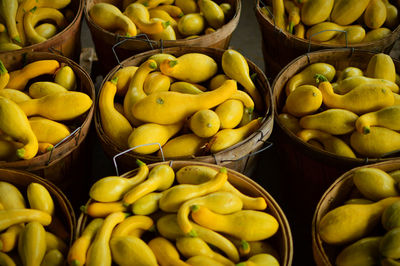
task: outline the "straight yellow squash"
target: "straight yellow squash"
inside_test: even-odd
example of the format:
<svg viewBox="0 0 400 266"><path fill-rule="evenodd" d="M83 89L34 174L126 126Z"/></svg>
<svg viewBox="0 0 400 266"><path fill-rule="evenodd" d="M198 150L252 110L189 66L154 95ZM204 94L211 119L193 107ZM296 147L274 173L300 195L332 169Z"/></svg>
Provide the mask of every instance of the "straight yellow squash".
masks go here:
<svg viewBox="0 0 400 266"><path fill-rule="evenodd" d="M21 259L24 265L29 266L33 266L40 265L46 251L45 230L41 223L33 221L28 223L20 234L18 242L18 252Z"/></svg>
<svg viewBox="0 0 400 266"><path fill-rule="evenodd" d="M348 25L352 23L358 19L363 13L367 7L370 1L371 0L335 0L334 5L330 16L332 21L338 24L343 25Z"/></svg>
<svg viewBox="0 0 400 266"><path fill-rule="evenodd" d="M68 127L61 123L48 119L41 117L32 117L28 119L28 120L31 127L39 142L48 143L55 145L61 141L65 138L70 135L70 131Z"/></svg>

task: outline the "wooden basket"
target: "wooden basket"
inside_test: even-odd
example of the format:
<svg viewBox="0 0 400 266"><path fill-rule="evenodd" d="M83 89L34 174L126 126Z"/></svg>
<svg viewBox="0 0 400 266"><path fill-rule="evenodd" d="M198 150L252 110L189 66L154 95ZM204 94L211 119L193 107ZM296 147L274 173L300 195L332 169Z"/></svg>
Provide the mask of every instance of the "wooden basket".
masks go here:
<svg viewBox="0 0 400 266"><path fill-rule="evenodd" d="M180 159L198 161L209 163L214 163L231 168L242 173L251 170L256 161L256 157L254 153L262 148L265 142L270 135L273 127L273 117L272 110L273 106L270 88L268 81L262 71L253 63L249 60L247 60L251 73L257 73L257 77L255 82L256 86L260 91L262 97L265 104L265 116L263 122L259 130L255 132L243 141L227 149L212 155L205 156L178 158ZM215 59L219 66L221 65L221 60L224 50L213 48L191 47L177 47L173 48L168 48L161 50L154 50L142 53L125 60L118 66L112 69L104 79L102 85L113 76L118 69L125 66L139 65L152 55L162 52L171 54L177 56L188 53L195 52L205 54ZM100 113L97 107L94 118L96 130L102 146L105 152L109 157L113 157L120 153L125 152L113 143L104 132L101 124ZM142 155L132 151L118 157L118 165L121 165L126 171L135 167L137 158L147 163L152 163L162 161L162 158L154 155ZM175 158L166 158L169 159L177 159Z"/></svg>
<svg viewBox="0 0 400 266"><path fill-rule="evenodd" d="M285 215L277 203L269 193L261 186L251 179L244 175L228 168L228 179L231 184L243 193L250 196L257 197L263 197L267 203L266 213L267 212L276 218L279 224L279 230L269 241L277 250L280 256L279 261L281 266L287 266L292 265L293 251L293 242L290 227ZM218 170L223 167L217 165L206 163L190 161L167 161L165 162L161 162L148 165L150 170L157 165L168 164L176 171L184 166L193 165L206 166ZM81 234L87 223L87 220L91 218L81 212L81 214L78 219L77 230L77 237ZM137 169L125 173L121 176L128 178L133 176L137 173Z"/></svg>
<svg viewBox="0 0 400 266"><path fill-rule="evenodd" d="M157 41L151 40L146 36L141 35L141 37L131 38L123 37L103 29L93 22L89 15L90 8L95 4L101 2L111 3L119 7L123 6L121 0L86 0L86 4L84 10L85 18L89 27L97 55L104 72L107 73L114 66L118 63L113 53L112 47L119 42L125 40L116 50L119 58L125 59L139 53L154 49L181 46L189 47L194 46L217 48L227 49L233 32L237 26L239 21L241 9L241 0L216 0L215 2L220 3L225 2L230 4L235 11L233 17L230 18L229 22L211 34L203 35L198 38L188 40L184 39Z"/></svg>
<svg viewBox="0 0 400 266"><path fill-rule="evenodd" d="M17 187L26 200L26 190L29 184L33 182L38 183L44 186L49 192L54 202L55 208L55 212L54 216L57 217L59 222L62 227L56 226L56 224L50 224L47 230L57 235L63 239L68 246L71 245L74 238L76 227L76 219L74 211L71 204L67 198L57 186L47 180L28 172L19 170L5 169L0 169L0 181L2 181L10 183Z"/></svg>
<svg viewBox="0 0 400 266"><path fill-rule="evenodd" d="M263 46L262 45L266 72L267 76L273 78L278 74L281 69L294 59L308 52L313 51L330 48L334 48L345 47L345 45L337 44L322 44L318 42L303 39L299 38L288 32L276 27L273 20L260 11L264 4L271 6L271 0L255 0L255 13L261 31ZM392 48L394 43L400 37L400 27L398 26L390 35L380 40L355 44L349 44L347 47L378 52L382 52L389 53ZM389 1L398 8L400 7L398 1Z"/></svg>
<svg viewBox="0 0 400 266"><path fill-rule="evenodd" d="M82 17L84 6L84 0L71 0L71 2L68 7L68 8L72 9L73 13L75 16L72 22L65 28L60 32L46 41L41 43L28 46L18 50L6 52L0 52L0 60L4 62L8 62L8 66L12 69L14 69L24 60L25 54L31 52L35 51L40 52L54 52L72 59L78 61L81 49L80 34L81 36L81 25Z"/></svg>
<svg viewBox="0 0 400 266"><path fill-rule="evenodd" d="M400 160L396 159L397 160L392 160L355 168L343 174L328 188L321 198L315 210L315 211L312 223L312 244L314 259L318 266L328 266L335 265L335 259L338 254L343 248L342 246L334 246L325 244L320 237L318 233L317 226L324 215L333 209L343 204L346 200L350 199L351 192L356 188L353 181L353 176L355 171L361 168L370 167L377 168L382 170L388 172L400 169Z"/></svg>
<svg viewBox="0 0 400 266"><path fill-rule="evenodd" d="M88 134L94 111L94 103L87 112L76 120L76 129L65 139L56 145L53 151L35 157L29 160L22 160L11 162L0 161L0 168L8 168L28 171L38 175L55 184L66 193L69 198L73 203L74 206L79 197L83 197L82 193L86 194L90 175L89 158L89 151L85 139ZM95 97L94 86L88 74L75 62L63 56L50 53L40 52L27 53L25 59L27 63L39 60L52 59L56 60L61 63L64 63L72 68L77 78L78 91L88 94L95 104ZM9 68L9 61L4 61L6 68L10 71L23 67L21 61L18 65L10 64L14 66Z"/></svg>
<svg viewBox="0 0 400 266"><path fill-rule="evenodd" d="M290 165L291 170L298 175L296 178L310 185L304 189L309 189L315 204L317 203L322 194L332 183L339 175L352 168L363 165L380 161L388 160L391 158L352 158L340 156L322 150L302 141L292 132L282 125L278 119L275 120L279 133L277 134L279 138L278 145L285 157L286 163ZM328 49L310 53L297 58L285 67L278 75L274 81L273 86L273 96L275 105L274 114L276 118L281 111L285 102L286 97L284 87L287 81L294 75L310 64L318 62L323 62L331 64L337 69L343 69L348 66L354 66L362 69L366 69L369 60L375 53L368 51L364 51L345 48L341 49ZM396 67L396 71L400 71L400 61L393 59Z"/></svg>

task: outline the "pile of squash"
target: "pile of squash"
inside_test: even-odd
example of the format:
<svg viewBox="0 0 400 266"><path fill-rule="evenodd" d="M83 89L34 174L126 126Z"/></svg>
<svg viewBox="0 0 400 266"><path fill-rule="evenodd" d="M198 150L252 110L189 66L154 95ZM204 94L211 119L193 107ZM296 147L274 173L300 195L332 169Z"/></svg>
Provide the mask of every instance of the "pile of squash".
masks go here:
<svg viewBox="0 0 400 266"><path fill-rule="evenodd" d="M135 147L134 152L141 154L155 154L169 158L196 156L219 152L240 142L257 130L262 125L262 118L257 116L255 109L260 111L264 108L262 98L251 77L246 59L238 52L232 49L224 51L221 62L223 73L218 73L218 63L211 57L202 53L187 53L177 57L170 54L156 54L151 56L138 67L130 66L121 68L112 76L111 80L105 82L100 92L99 101L99 109L102 127L108 138L120 148L124 150ZM239 83L244 89L239 89Z"/></svg>
<svg viewBox="0 0 400 266"><path fill-rule="evenodd" d="M200 35L212 33L219 29L233 17L234 11L230 3L224 3L218 4L211 0L145 0L123 0L120 9L115 5L107 3L97 3L90 8L89 14L94 23L106 30L122 36L133 37L139 34L146 34L150 39L157 40L173 40L186 38L190 39L199 37Z"/></svg>
<svg viewBox="0 0 400 266"><path fill-rule="evenodd" d="M399 25L398 8L387 0L310 0L306 1L298 0L272 0L272 6L265 6L261 8L262 12L273 20L276 26L300 38L307 39L325 44L347 44L353 44L373 41L382 39L390 35L395 28Z"/></svg>
<svg viewBox="0 0 400 266"><path fill-rule="evenodd" d="M381 53L373 55L368 63L367 69L362 70L351 66L341 70L336 71L332 65L325 63L317 63L309 65L303 70L290 78L286 84L285 91L287 96L282 112L278 115L278 119L281 124L303 141L323 150L341 156L353 158L378 158L386 156L400 149L400 123L400 104L399 87L394 63L390 56Z"/></svg>
<svg viewBox="0 0 400 266"><path fill-rule="evenodd" d="M330 247L336 246L341 250L336 257L336 265L340 266L347 265L400 265L400 170L388 172L373 167L369 168L365 167L354 171L352 177L355 189L350 192L350 198L342 205L331 210L324 215L317 226L317 231L321 239Z"/></svg>
<svg viewBox="0 0 400 266"><path fill-rule="evenodd" d="M65 28L72 20L74 16L73 11L65 8L70 4L71 0L25 0L21 1L15 0L5 0L0 2L0 51L11 51L21 49L26 46L41 43L52 37Z"/></svg>
<svg viewBox="0 0 400 266"><path fill-rule="evenodd" d="M85 228L80 228L80 235L71 246L67 260L70 265L110 265L114 262L119 265L234 265L242 260L243 265L248 265L252 262L258 265L278 265L279 254L267 239L275 235L279 228L279 224L275 217L264 211L268 207L264 197L251 197L242 193L230 183L226 168L216 169L201 165L188 165L175 170L167 164L159 164L150 169L146 164L138 160L139 169L126 177L112 176L101 178L93 184L89 192L90 200L82 209L87 216Z"/></svg>
<svg viewBox="0 0 400 266"><path fill-rule="evenodd" d="M71 134L71 128L76 127L76 122L80 116L90 109L92 105L92 100L87 94L77 91L77 82L75 74L71 67L53 60L39 60L29 63L22 68L9 73L0 61L0 160L5 161L27 160L33 158L37 155L51 151L56 145Z"/></svg>
<svg viewBox="0 0 400 266"><path fill-rule="evenodd" d="M0 264L9 266L18 265L63 265L68 251L67 243L70 237L62 224L61 220L54 215L55 211L55 206L51 195L47 189L41 184L33 182L28 185L26 189L26 196L29 206L20 190L12 184L8 182L0 181Z"/></svg>

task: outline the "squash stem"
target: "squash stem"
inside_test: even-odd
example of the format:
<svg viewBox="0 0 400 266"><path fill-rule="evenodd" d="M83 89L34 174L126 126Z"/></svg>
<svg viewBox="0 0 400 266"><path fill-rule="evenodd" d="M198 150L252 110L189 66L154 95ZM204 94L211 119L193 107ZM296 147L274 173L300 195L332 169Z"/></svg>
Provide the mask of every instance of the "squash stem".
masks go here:
<svg viewBox="0 0 400 266"><path fill-rule="evenodd" d="M139 167L142 166L146 165L144 162L138 159L136 159L136 163Z"/></svg>
<svg viewBox="0 0 400 266"><path fill-rule="evenodd" d="M25 153L25 149L23 148L19 148L21 149L17 149L16 153L18 158L23 159L24 159Z"/></svg>
<svg viewBox="0 0 400 266"><path fill-rule="evenodd" d="M81 207L79 208L81 212L85 213L86 214L87 214L87 210L86 206L82 205L83 206L79 206Z"/></svg>
<svg viewBox="0 0 400 266"><path fill-rule="evenodd" d="M113 78L110 82L114 84L117 84L119 77L114 77L116 78Z"/></svg>
<svg viewBox="0 0 400 266"><path fill-rule="evenodd" d="M188 233L188 236L193 237L198 237L198 236L197 232L193 229Z"/></svg>
<svg viewBox="0 0 400 266"><path fill-rule="evenodd" d="M162 25L165 30L170 24L170 21L165 21L167 22L162 22Z"/></svg>
<svg viewBox="0 0 400 266"><path fill-rule="evenodd" d="M363 129L363 134L369 134L370 132L370 128L368 126L364 126Z"/></svg>
<svg viewBox="0 0 400 266"><path fill-rule="evenodd" d="M317 84L319 84L319 83L328 81L328 80L324 75L320 74L315 74L314 78L316 79Z"/></svg>
<svg viewBox="0 0 400 266"><path fill-rule="evenodd" d="M80 262L79 261L75 259L76 260L72 260L71 265L72 266L80 266Z"/></svg>
<svg viewBox="0 0 400 266"><path fill-rule="evenodd" d="M0 61L0 75L8 73L8 71L1 60Z"/></svg>
<svg viewBox="0 0 400 266"><path fill-rule="evenodd" d="M171 60L169 63L169 65L171 68L178 64L178 61L176 60Z"/></svg>

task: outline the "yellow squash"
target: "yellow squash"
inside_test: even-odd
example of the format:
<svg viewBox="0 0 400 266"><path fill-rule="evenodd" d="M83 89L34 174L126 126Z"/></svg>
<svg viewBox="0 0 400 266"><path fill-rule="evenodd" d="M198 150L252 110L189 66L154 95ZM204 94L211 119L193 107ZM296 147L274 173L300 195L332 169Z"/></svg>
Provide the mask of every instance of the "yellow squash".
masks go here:
<svg viewBox="0 0 400 266"><path fill-rule="evenodd" d="M220 254L212 250L205 241L198 237L181 237L176 240L176 246L179 251L184 257L189 258L198 255L204 255L209 257L223 264L223 265L232 266L234 265L234 263Z"/></svg>
<svg viewBox="0 0 400 266"><path fill-rule="evenodd" d="M56 249L60 251L64 254L67 252L69 247L67 245L61 237L52 233L48 231L47 230L45 234L46 246L46 251L48 251L52 249Z"/></svg>
<svg viewBox="0 0 400 266"><path fill-rule="evenodd" d="M28 100L24 102L19 103L18 106L24 111L27 116L39 115L47 118L53 120L61 121L74 119L85 113L92 105L92 99L86 94L81 92L73 91L65 91L67 92L62 92L48 95L44 97L37 99Z"/></svg>
<svg viewBox="0 0 400 266"><path fill-rule="evenodd" d="M185 201L179 208L177 214L177 221L182 231L186 234L194 235L194 232L191 232L192 228L191 224L189 220L190 209L193 205L204 206L217 213L224 214L232 213L241 210L243 206L243 203L240 198L236 195L232 193L223 191L218 191L203 196L194 198L190 200Z"/></svg>
<svg viewBox="0 0 400 266"><path fill-rule="evenodd" d="M166 75L183 81L194 83L199 83L203 82L207 80L216 74L218 68L217 64L214 59L207 55L200 53L188 53L183 55L182 55L172 61L168 59L163 61L160 66L161 72Z"/></svg>
<svg viewBox="0 0 400 266"><path fill-rule="evenodd" d="M43 211L51 215L55 214L54 213L54 202L48 190L42 185L38 183L32 183L28 184L27 191L27 196L29 204L32 209L35 209Z"/></svg>
<svg viewBox="0 0 400 266"><path fill-rule="evenodd" d="M240 121L242 120L244 109L242 102L238 100L234 99L230 99L220 104L215 110L215 112L218 116L220 121L220 125L221 129L232 128L234 128L239 125Z"/></svg>
<svg viewBox="0 0 400 266"><path fill-rule="evenodd" d="M10 79L7 85L8 88L20 90L24 90L25 87L29 80L38 76L46 74L53 75L60 66L59 62L55 60L39 60L28 64L21 69L16 71L10 72Z"/></svg>
<svg viewBox="0 0 400 266"><path fill-rule="evenodd" d="M0 14L1 16L4 20L7 27L7 31L11 39L19 43L21 42L21 38L20 38L18 30L17 31L16 17L18 6L18 1L16 0L8 0L6 1L1 1L0 4Z"/></svg>
<svg viewBox="0 0 400 266"><path fill-rule="evenodd" d="M379 245L383 237L377 237L365 237L347 246L343 249L340 252L337 256L335 261L338 266L351 264L362 265L375 264L380 265Z"/></svg>
<svg viewBox="0 0 400 266"><path fill-rule="evenodd" d="M335 36L336 37L324 43L330 43L335 44L339 43L340 44L346 44L346 40L348 44L353 44L362 42L364 40L366 33L365 29L362 26L358 25L350 25L352 26L347 26L340 29L346 32L341 32Z"/></svg>
<svg viewBox="0 0 400 266"><path fill-rule="evenodd" d="M132 265L132 259L136 265L140 265L157 266L157 260L153 252L147 244L140 238L127 235L122 236L115 236L111 238L110 243L112 258L114 262L121 266L127 266Z"/></svg>
<svg viewBox="0 0 400 266"><path fill-rule="evenodd" d="M23 196L17 187L8 182L2 181L0 181L0 203L3 207L5 209L22 209L26 207L25 200Z"/></svg>
<svg viewBox="0 0 400 266"><path fill-rule="evenodd" d="M184 14L194 13L198 12L198 6L195 0L175 0L175 2L174 4L178 7L180 7Z"/></svg>
<svg viewBox="0 0 400 266"><path fill-rule="evenodd" d="M294 27L294 35L299 38L304 39L305 37L305 26L300 22L299 24Z"/></svg>
<svg viewBox="0 0 400 266"><path fill-rule="evenodd" d="M287 96L283 111L288 113L296 117L300 117L314 113L320 108L323 100L321 91L316 87L312 85L302 85L298 87L292 92Z"/></svg>
<svg viewBox="0 0 400 266"><path fill-rule="evenodd" d="M178 81L171 84L170 90L173 91L184 93L193 94L198 94L204 92L198 88L198 87L191 83L182 81Z"/></svg>
<svg viewBox="0 0 400 266"><path fill-rule="evenodd" d="M152 9L149 10L149 14L151 19L157 18L158 19L165 23L169 23L169 25L173 28L174 32L179 30L177 28L178 23L168 12L160 8L164 6L159 6L159 7ZM180 8L176 6L171 6L171 7L175 7ZM166 30L165 28L164 30Z"/></svg>
<svg viewBox="0 0 400 266"><path fill-rule="evenodd" d="M359 85L368 83L369 84L376 84L384 86L391 90L392 92L397 93L399 92L399 86L395 83L385 79L379 78L370 78L363 76L353 76L344 79L340 81L336 87L335 86L334 91L340 94L346 94L357 86Z"/></svg>
<svg viewBox="0 0 400 266"><path fill-rule="evenodd" d="M97 3L90 8L89 13L90 17L97 25L106 30L113 32L121 30L127 35L131 37L136 36L137 30L135 24L115 6L111 4L105 3Z"/></svg>
<svg viewBox="0 0 400 266"><path fill-rule="evenodd" d="M57 28L54 24L48 23L44 23L34 27L34 29L38 34L46 39L48 39L52 37L57 34Z"/></svg>
<svg viewBox="0 0 400 266"><path fill-rule="evenodd" d="M400 130L400 125L399 121L400 117L400 105L394 105L379 110L374 112L364 114L357 119L356 124L357 131L364 134L368 134L370 132L371 126L378 126L383 127L397 131Z"/></svg>
<svg viewBox="0 0 400 266"><path fill-rule="evenodd" d="M334 38L340 34L339 30L344 30L344 27L341 26L335 23L326 21L327 22L322 22L312 26L306 31L306 38L316 42L325 42L330 40Z"/></svg>
<svg viewBox="0 0 400 266"><path fill-rule="evenodd" d="M155 212L159 209L158 204L159 200L162 196L162 192L153 192L144 196L139 199L134 203L132 205L131 209L133 214L138 215L149 215ZM149 228L145 229L148 230Z"/></svg>
<svg viewBox="0 0 400 266"><path fill-rule="evenodd" d="M205 166L200 166L191 165L180 168L176 173L176 178L179 184L199 184L207 181L215 177L218 171L212 168ZM244 194L237 189L233 186L227 181L220 190L230 192L236 195L242 200L243 204L243 209L263 210L267 207L265 199L261 197L251 197Z"/></svg>
<svg viewBox="0 0 400 266"><path fill-rule="evenodd" d="M343 25L348 25L352 23L358 19L363 13L367 7L370 1L371 0L335 0L333 8L330 17L332 21L338 24Z"/></svg>
<svg viewBox="0 0 400 266"><path fill-rule="evenodd" d="M218 74L216 75L210 79L208 86L209 90L213 90L217 88L225 81L229 79L229 77L224 74Z"/></svg>
<svg viewBox="0 0 400 266"><path fill-rule="evenodd" d="M388 153L396 151L400 149L400 134L393 130L382 127L371 127L369 134L364 134L357 131L353 132L350 139L351 146L360 154L364 156L369 157L378 158Z"/></svg>
<svg viewBox="0 0 400 266"><path fill-rule="evenodd" d="M135 66L127 66L121 68L112 76L111 80L117 80L117 85L116 83L117 88L117 92L116 94L123 97L126 93L128 89L130 82L131 79L137 70L139 68Z"/></svg>
<svg viewBox="0 0 400 266"><path fill-rule="evenodd" d="M45 230L42 224L38 222L34 221L28 223L20 234L18 242L18 252L21 259L23 265L40 265L41 261L42 261L46 251Z"/></svg>
<svg viewBox="0 0 400 266"><path fill-rule="evenodd" d="M10 209L8 210L1 210L0 213L0 229L1 231L7 228L12 225L21 223L25 222L29 222L36 221L40 223L45 226L49 225L52 221L52 217L47 213L39 210L31 209Z"/></svg>
<svg viewBox="0 0 400 266"><path fill-rule="evenodd" d="M236 81L232 80L227 80L217 89L209 92L205 92L197 95L185 94L170 91L153 93L135 104L132 109L133 116L138 119L143 121L164 124L173 124L183 120L187 117L199 110L212 108L223 102L234 94L237 89Z"/></svg>
<svg viewBox="0 0 400 266"><path fill-rule="evenodd" d="M257 110L263 110L263 101L260 94L250 76L249 67L245 58L238 52L232 49L229 49L223 52L221 64L224 72L227 76L240 83L250 95L254 101Z"/></svg>
<svg viewBox="0 0 400 266"><path fill-rule="evenodd" d="M49 143L55 145L70 135L70 131L68 127L61 123L41 117L32 117L28 119L28 120L32 130L36 136L39 142L45 143Z"/></svg>
<svg viewBox="0 0 400 266"><path fill-rule="evenodd" d="M382 53L381 53L373 55L369 61L365 75L369 77L390 80L388 81L395 82L396 80L396 70L392 59L389 55Z"/></svg>
<svg viewBox="0 0 400 266"><path fill-rule="evenodd" d="M284 1L284 5L285 9L288 14L288 24L286 28L286 29L288 32L293 34L294 32L294 27L300 23L300 18L301 20L300 14L300 10L298 6L293 2L295 1L285 0Z"/></svg>
<svg viewBox="0 0 400 266"><path fill-rule="evenodd" d="M262 117L255 119L243 126L238 128L232 129L225 129L221 130L214 135L211 139L208 144L209 149L211 153L215 153L219 152L239 143L244 140L254 132L259 129L262 123Z"/></svg>
<svg viewBox="0 0 400 266"><path fill-rule="evenodd" d="M134 105L142 99L146 98L146 94L143 90L143 86L146 78L150 72L154 71L157 67L156 61L149 59L140 65L140 66L132 77L130 81L129 86L124 98L124 104L123 102L125 116L131 124L138 125L141 123L135 119L132 114L132 109Z"/></svg>
<svg viewBox="0 0 400 266"><path fill-rule="evenodd" d="M148 179L130 190L124 194L123 198L123 202L128 205L133 203L140 198L151 192L158 190L162 191L168 189L172 184L174 180L175 176L174 170L170 166L166 165L160 165L155 167L149 172Z"/></svg>
<svg viewBox="0 0 400 266"><path fill-rule="evenodd" d="M269 266L278 266L280 265L278 260L273 256L271 254L261 253L259 254L257 254L250 257L247 261L236 264L238 266L253 266L257 265L264 266L262 265Z"/></svg>
<svg viewBox="0 0 400 266"><path fill-rule="evenodd" d="M183 35L184 36L188 36L200 34L205 28L206 24L205 18L199 13L189 13L191 14L186 14L179 19L177 26L179 33Z"/></svg>
<svg viewBox="0 0 400 266"><path fill-rule="evenodd" d="M169 139L180 131L183 125L182 121L177 123L166 125L162 125L154 123L147 123L135 128L128 138L128 147L132 148L135 147L134 152L142 154L150 154L155 152L159 150Z"/></svg>
<svg viewBox="0 0 400 266"><path fill-rule="evenodd" d="M89 248L87 255L87 261L86 265L91 266L102 266L111 265L112 261L111 252L110 248L109 243L111 236L112 231L114 227L125 219L126 214L122 212L116 212L111 214L105 218L103 223L98 230L95 238Z"/></svg>
<svg viewBox="0 0 400 266"><path fill-rule="evenodd" d="M35 30L35 26L41 21L45 20L49 20L54 21L59 29L63 29L67 24L67 22L62 12L61 12L56 9L52 8L46 8L42 7L40 8L35 8L33 12L28 12L24 17L24 28L26 35L27 39L31 44L35 44L43 42L47 40L46 38L38 34Z"/></svg>
<svg viewBox="0 0 400 266"><path fill-rule="evenodd" d="M387 14L387 10L385 5L383 1L381 0L370 0L368 5L363 15L365 25L371 29L376 29L381 27L384 23L386 19Z"/></svg>
<svg viewBox="0 0 400 266"><path fill-rule="evenodd" d="M139 229L148 230L154 225L153 221L150 217L141 215L135 215L131 216L126 218L126 219L116 226L112 233L112 237L119 236L123 236L130 235L132 231Z"/></svg>
<svg viewBox="0 0 400 266"><path fill-rule="evenodd" d="M128 139L130 134L132 133L133 129L127 118L117 111L114 106L114 101L115 95L117 91L117 78L106 82L101 90L99 99L98 106L100 113L101 124L104 131L108 137L120 147L124 149L128 148Z"/></svg>
<svg viewBox="0 0 400 266"><path fill-rule="evenodd" d="M212 28L217 29L223 26L225 22L225 16L223 11L219 5L215 2L211 0L199 0L198 3L200 11L203 15L205 18L207 22Z"/></svg>
<svg viewBox="0 0 400 266"><path fill-rule="evenodd" d="M146 78L143 85L143 90L147 95L157 91L168 91L170 88L171 82L171 78L165 75L158 71L157 71L150 73Z"/></svg>
<svg viewBox="0 0 400 266"><path fill-rule="evenodd" d="M348 110L353 112L357 114L361 114L378 110L385 107L390 106L394 104L394 97L392 91L385 86L378 84L373 84L366 83L358 86L346 94L345 95L341 95L334 93L332 86L322 75L318 75L318 79L322 81L318 87L322 94L323 102L327 107L332 108L339 108Z"/></svg>
<svg viewBox="0 0 400 266"><path fill-rule="evenodd" d="M110 202L117 201L122 199L124 193L145 180L149 172L148 166L137 158L136 162L139 168L137 174L132 177L128 178L121 177L117 176L110 176L102 178L95 182L91 187L89 192L89 196L93 199L97 201L104 202Z"/></svg>
<svg viewBox="0 0 400 266"><path fill-rule="evenodd" d="M127 206L123 204L123 202L122 201L110 202L96 202L94 201L92 202L86 206L81 208L83 212L87 214L91 217L98 218L103 218L113 213L120 212L127 212L128 210Z"/></svg>
<svg viewBox="0 0 400 266"><path fill-rule="evenodd" d="M203 109L198 111L191 116L189 120L189 127L193 132L195 134L199 137L203 138L207 138L212 136L216 134L220 128L221 124L221 123L220 119L218 115L215 111L207 109Z"/></svg>
<svg viewBox="0 0 400 266"><path fill-rule="evenodd" d="M152 34L150 35L151 39L158 41L163 40L175 40L177 39L177 35L175 29L170 25L169 25L160 33L156 34ZM166 21L156 17L155 17L151 20L159 22L168 24Z"/></svg>
<svg viewBox="0 0 400 266"><path fill-rule="evenodd" d="M367 32L363 40L363 42L370 42L378 40L383 39L389 36L392 32L390 29L381 27L383 28L381 28L375 29Z"/></svg>
<svg viewBox="0 0 400 266"><path fill-rule="evenodd" d="M16 224L9 227L3 232L0 235L0 251L3 252L8 252L12 250L16 247L18 241L19 235L22 231L24 228L24 224L20 223L22 224Z"/></svg>
<svg viewBox="0 0 400 266"><path fill-rule="evenodd" d="M350 77L359 76L363 76L363 71L360 69L356 67L350 67L352 66L348 67L347 67L341 71L337 73L336 73L338 77L337 78L336 82L338 83L343 81L343 80L348 78Z"/></svg>
<svg viewBox="0 0 400 266"><path fill-rule="evenodd" d="M13 89L12 89L5 88L0 90L0 96L2 96L11 100L17 103L31 99L31 97L25 93L21 91Z"/></svg>
<svg viewBox="0 0 400 266"><path fill-rule="evenodd" d="M63 256L62 252L56 249L53 249L46 252L41 263L41 266L62 266L65 261L64 254Z"/></svg>
<svg viewBox="0 0 400 266"><path fill-rule="evenodd" d="M301 126L300 128L299 119L289 114L285 113L280 113L277 118L280 123L290 131L294 133L295 134L296 134L303 129L302 128Z"/></svg>
<svg viewBox="0 0 400 266"><path fill-rule="evenodd" d="M305 129L315 129L320 130L333 135L341 135L346 134L352 132L355 128L355 123L358 118L358 116L352 112L348 111L344 109L329 109L322 112L312 115L308 115L301 118L299 122L300 126Z"/></svg>
<svg viewBox="0 0 400 266"><path fill-rule="evenodd" d="M371 204L349 204L341 206L329 211L328 213L324 215L317 226L319 235L323 241L329 244L334 244L336 245L349 243L361 238L362 237L367 235L380 222L380 218L385 208L400 199L399 197L390 197Z"/></svg>
<svg viewBox="0 0 400 266"><path fill-rule="evenodd" d="M122 13L125 15L134 22L134 24L138 27L140 31L146 34L157 34L162 32L169 24L168 22L163 22L155 20L150 20L150 17L148 9L142 4L138 3L133 3L126 7L125 11Z"/></svg>
<svg viewBox="0 0 400 266"><path fill-rule="evenodd" d="M200 238L209 244L214 246L225 253L230 260L234 261L239 261L239 255L238 251L234 245L227 238L220 234L212 230L206 228L195 223L190 222L194 230L193 232L197 232L192 237L198 237ZM171 240L175 240L180 237L188 236L183 233L178 224L176 214L169 214L162 217L157 220L157 230L162 236Z"/></svg>
<svg viewBox="0 0 400 266"><path fill-rule="evenodd" d="M300 72L290 78L285 87L285 91L287 96L295 90L298 86L305 85L312 85L316 86L317 84L315 80L315 75L318 74L324 75L331 82L335 76L336 72L335 68L331 65L326 63L315 63L308 66Z"/></svg>
<svg viewBox="0 0 400 266"><path fill-rule="evenodd" d="M271 237L277 232L279 225L276 219L271 215L265 212L249 210L243 210L230 214L218 214L211 211L207 208L203 206L199 206L196 210L192 210L191 216L194 221L200 225L216 231L225 233L247 241L253 241L262 240ZM237 224L241 224L240 228L238 228Z"/></svg>
<svg viewBox="0 0 400 266"><path fill-rule="evenodd" d="M331 12L334 4L334 0L319 0L315 1L304 1L306 2L302 5L301 12L301 21L302 21L304 25L310 26L324 21L328 19Z"/></svg>
<svg viewBox="0 0 400 266"><path fill-rule="evenodd" d="M61 67L56 73L54 79L55 83L56 83L62 86L68 90L75 90L77 85L76 84L76 76L74 72L71 67L66 65L66 66Z"/></svg>
<svg viewBox="0 0 400 266"><path fill-rule="evenodd" d="M31 85L28 90L31 97L35 99L39 98L55 93L63 92L67 91L64 87L56 83L52 82L44 81L40 81L42 82L36 82Z"/></svg>
<svg viewBox="0 0 400 266"><path fill-rule="evenodd" d="M177 266L188 266L190 265L184 262L184 261L180 259L180 256L174 245L168 240L162 237L156 237L151 240L148 244L149 248L150 247L158 261L159 265L164 266L168 266L172 265Z"/></svg>
<svg viewBox="0 0 400 266"><path fill-rule="evenodd" d="M353 181L355 185L364 197L370 200L375 201L381 200L385 198L399 196L399 192L397 190L396 181L388 174L384 171L376 168L362 168L354 171L353 176Z"/></svg>
<svg viewBox="0 0 400 266"><path fill-rule="evenodd" d="M274 22L274 26L275 26L283 30L287 29L286 28L286 23L285 12L284 1L282 0L273 0L272 2Z"/></svg>
<svg viewBox="0 0 400 266"><path fill-rule="evenodd" d="M190 134L185 134L175 137L171 139L162 147L162 151L165 157L168 158L184 157L191 156L196 156L200 155L202 151L205 147L207 140L206 138L202 138L194 134L188 133ZM158 156L161 156L161 149L158 153Z"/></svg>
<svg viewBox="0 0 400 266"><path fill-rule="evenodd" d="M98 230L103 224L103 219L97 218L91 221L85 228L82 233L72 244L68 252L67 261L69 265L84 265L86 261L86 253Z"/></svg>
<svg viewBox="0 0 400 266"><path fill-rule="evenodd" d="M166 212L177 212L181 204L190 199L202 196L206 194L214 192L221 188L227 180L227 172L226 168L221 168L220 172L216 176L216 177L199 185L185 184L176 185L172 187L165 191L160 199L159 204L160 209Z"/></svg>
<svg viewBox="0 0 400 266"><path fill-rule="evenodd" d="M184 14L181 8L175 5L169 4L164 4L151 9L152 10L162 10L168 13L171 17L178 18L182 17Z"/></svg>
<svg viewBox="0 0 400 266"><path fill-rule="evenodd" d="M24 144L25 145L17 150L17 156L22 159L31 159L37 154L38 150L38 141L34 133L31 128L27 117L21 108L17 104L10 100L4 97L0 97L0 130L7 135L11 137L15 140Z"/></svg>
<svg viewBox="0 0 400 266"><path fill-rule="evenodd" d="M297 133L298 137L305 142L307 142L313 139L319 141L323 145L323 149L329 152L333 153L337 155L346 157L355 158L356 156L352 150L344 141L337 137L331 135L322 131L317 130L313 129L305 129Z"/></svg>
<svg viewBox="0 0 400 266"><path fill-rule="evenodd" d="M383 0L384 3L386 8L386 19L384 25L392 29L394 29L398 24L398 11L397 7L390 3L389 0Z"/></svg>

